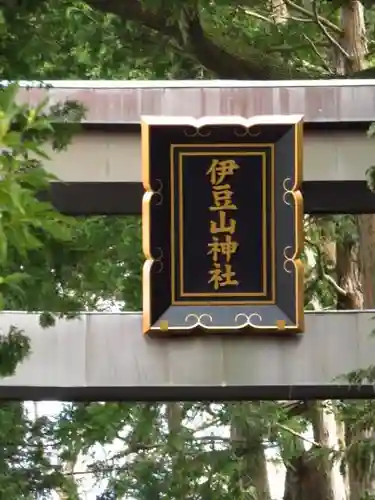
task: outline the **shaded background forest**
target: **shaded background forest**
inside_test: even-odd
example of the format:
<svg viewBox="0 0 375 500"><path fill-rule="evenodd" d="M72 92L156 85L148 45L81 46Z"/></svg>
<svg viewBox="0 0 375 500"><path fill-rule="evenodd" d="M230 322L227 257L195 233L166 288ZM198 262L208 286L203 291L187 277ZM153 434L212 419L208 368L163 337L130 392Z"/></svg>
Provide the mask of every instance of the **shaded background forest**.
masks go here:
<svg viewBox="0 0 375 500"><path fill-rule="evenodd" d="M13 403L0 406L0 500L49 498L52 491L62 499L83 499L77 469L85 456L87 472L104 487L99 500L122 499L153 500L271 500L266 456L270 454L286 468L283 500L375 500L375 417L373 401L342 401L231 403L116 404L112 403L67 404L53 417L29 411L24 404ZM344 0L323 1L305 0L211 0L92 0L85 2L70 0L0 0L0 68L3 79L16 80L73 79L235 79L258 80L332 78L371 78L375 64L375 12L370 1ZM4 309L42 310L41 322L47 327L53 320L53 313L84 310L100 310L115 303L126 310L140 310L142 256L139 218L94 218L76 221L63 217L35 200L34 193L49 180L42 168L44 143L54 139L56 148L66 146L73 130L52 125L42 108L35 114L14 104L14 89L0 92L1 123L14 125L18 135L3 125L0 134L2 143L0 196L3 214L0 224L0 303ZM306 249L315 257L306 264L306 309L374 308L374 216L306 217ZM1 373L8 374L29 349L27 338L15 329L0 345ZM81 113L79 106L52 109L53 114ZM116 446L97 459L92 450L116 442ZM27 155L29 151L39 154L40 161L32 164ZM371 380L371 367L365 376Z"/></svg>

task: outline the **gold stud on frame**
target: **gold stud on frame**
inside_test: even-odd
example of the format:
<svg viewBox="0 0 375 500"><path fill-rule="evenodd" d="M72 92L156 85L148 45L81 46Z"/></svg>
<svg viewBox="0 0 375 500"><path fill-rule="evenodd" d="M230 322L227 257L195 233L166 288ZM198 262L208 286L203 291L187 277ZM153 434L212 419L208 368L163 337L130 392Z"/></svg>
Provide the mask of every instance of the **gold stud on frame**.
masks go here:
<svg viewBox="0 0 375 500"><path fill-rule="evenodd" d="M279 330L284 330L286 326L286 324L285 320L278 320L276 321L276 325L278 329Z"/></svg>
<svg viewBox="0 0 375 500"><path fill-rule="evenodd" d="M168 331L169 324L167 320L161 320L159 324L160 330L165 332Z"/></svg>

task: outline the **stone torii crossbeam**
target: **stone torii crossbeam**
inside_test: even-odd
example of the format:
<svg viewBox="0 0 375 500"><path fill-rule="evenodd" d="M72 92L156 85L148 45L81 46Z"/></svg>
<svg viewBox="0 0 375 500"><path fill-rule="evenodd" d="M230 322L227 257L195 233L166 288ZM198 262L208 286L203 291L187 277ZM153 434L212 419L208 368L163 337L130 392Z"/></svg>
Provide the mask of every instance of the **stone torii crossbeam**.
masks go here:
<svg viewBox="0 0 375 500"><path fill-rule="evenodd" d="M0 380L0 399L128 400L231 399L284 399L369 397L373 395L373 385L351 386L342 376L353 370L369 367L375 357L375 345L371 337L374 313L369 311L306 313L306 332L299 341L279 341L261 338L229 338L161 339L157 341L143 337L140 314L84 314L77 320L59 320L55 327L45 330L39 328L37 314L6 312L0 314L0 329L5 332L13 323L31 337L32 355L17 368L15 375ZM373 162L373 142L366 137L366 131L375 115L375 81L331 81L325 82L217 82L50 82L51 89L22 89L18 99L36 104L48 93L52 103L72 98L83 103L88 110L82 130L66 153L53 156L47 167L63 181L54 183L49 195L57 209L73 215L140 214L142 193L140 159L140 115L189 115L196 117L206 115L303 114L305 123L304 144L305 149L303 193L306 213L375 213L375 197L366 187L365 172Z"/></svg>

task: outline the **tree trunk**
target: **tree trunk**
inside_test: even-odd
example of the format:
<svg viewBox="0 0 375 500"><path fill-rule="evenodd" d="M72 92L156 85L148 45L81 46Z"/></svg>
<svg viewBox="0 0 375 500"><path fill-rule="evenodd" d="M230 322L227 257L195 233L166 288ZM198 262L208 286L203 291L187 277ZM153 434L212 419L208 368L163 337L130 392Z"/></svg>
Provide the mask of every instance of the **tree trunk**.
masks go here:
<svg viewBox="0 0 375 500"><path fill-rule="evenodd" d="M166 406L166 411L168 426L168 430L170 435L177 435L181 429L182 423L182 407L180 403L168 403Z"/></svg>
<svg viewBox="0 0 375 500"><path fill-rule="evenodd" d="M357 450L354 454L354 459L349 456L348 465L348 479L350 487L350 500L354 500L371 499L375 498L375 488L374 465L373 454L372 452L364 454ZM354 431L350 428L347 428L346 437L347 446L366 440L374 442L375 438L375 433L374 429Z"/></svg>
<svg viewBox="0 0 375 500"><path fill-rule="evenodd" d="M362 278L363 306L366 309L373 309L375 306L375 216L371 214L369 215L358 215L359 250L359 254Z"/></svg>
<svg viewBox="0 0 375 500"><path fill-rule="evenodd" d="M358 216L358 220L348 219L348 224L344 224L345 235L342 240L334 242L328 241L323 251L332 257L336 265L337 284L346 292L338 294L337 309L360 309L364 307L374 307L375 287L375 251L373 251L375 228L375 216ZM332 463L329 456L319 455L304 450L287 469L284 500L343 500L347 497L348 489L352 490L350 500L359 500L363 488L358 488L355 470L348 465L348 477L349 489L345 484L337 463ZM335 71L348 75L365 68L366 56L368 51L366 37L363 6L358 0L347 0L342 7L340 12L342 35L338 41L342 50L333 47L335 54L334 61ZM339 437L338 432L342 433L341 425L338 427L335 416L326 412L321 404L313 404L311 418L315 440L324 448L337 446ZM357 233L357 226L359 230L359 245ZM365 300L361 290L365 289Z"/></svg>
<svg viewBox="0 0 375 500"><path fill-rule="evenodd" d="M245 412L241 411L239 415L235 415L232 419L230 433L233 451L238 461L238 474L236 487L233 491L237 491L238 496L245 492L249 492L258 500L270 500L270 493L267 469L267 463L264 446L262 433L253 425L249 425L244 417ZM246 406L257 403L243 403L243 410Z"/></svg>
<svg viewBox="0 0 375 500"><path fill-rule="evenodd" d="M338 246L337 261L342 281L342 286L348 293L344 308L351 309L374 308L375 304L375 254L374 250L375 240L375 215L361 215L356 218L357 234L353 234L353 240ZM341 18L342 36L340 42L348 57L344 57L345 61L345 73L348 75L366 68L366 56L368 52L364 15L364 6L357 0L346 1L341 10ZM375 490L372 478L372 471L368 469L368 465L349 460L347 468L350 494L350 500L360 500L365 494L374 495ZM373 431L360 431L353 433L351 429L346 428L346 443L348 447L354 441L368 438L368 432L373 435Z"/></svg>
<svg viewBox="0 0 375 500"><path fill-rule="evenodd" d="M56 488L55 492L59 499L60 500L78 500L79 498L78 486L76 481L74 477L74 470L76 465L77 459L73 459L71 460L66 460L62 465L63 473L66 474L65 484L63 488ZM39 417L39 413L38 402L33 402L34 417L36 421Z"/></svg>
<svg viewBox="0 0 375 500"><path fill-rule="evenodd" d="M336 461L332 460L332 451L339 449L341 431L341 427L336 418L336 410L335 406L332 402L314 403L311 409L311 420L313 429L314 441L320 444L322 448L328 451L327 455L321 454L321 462L319 474L321 478L320 482L323 488L322 495L335 500L346 500L347 496L346 492L345 482L340 470L340 463Z"/></svg>
<svg viewBox="0 0 375 500"><path fill-rule="evenodd" d="M339 500L338 497L333 497L334 493L329 487L329 482L325 473L322 468L322 462L320 457L313 457L312 454L304 450L299 456L290 461L287 467L286 479L285 480L284 500Z"/></svg>
<svg viewBox="0 0 375 500"><path fill-rule="evenodd" d="M275 24L283 24L287 23L288 17L288 10L286 5L284 1L282 0L271 0L270 4L271 14L271 18L274 20Z"/></svg>
<svg viewBox="0 0 375 500"><path fill-rule="evenodd" d="M364 14L364 8L361 2L357 0L346 0L341 9L341 20L342 36L340 42L342 47L349 57L342 55L345 60L344 65L345 74L349 75L357 71L365 69L366 65L366 56L368 52Z"/></svg>
<svg viewBox="0 0 375 500"><path fill-rule="evenodd" d="M337 282L340 288L344 290L346 294L339 294L337 302L337 310L363 309L363 297L361 279L362 276L358 253L359 249L357 238L357 234L349 233L357 230L354 223L350 225L350 229L343 229L348 232L344 235L342 241L336 242L336 268Z"/></svg>
<svg viewBox="0 0 375 500"><path fill-rule="evenodd" d="M339 297L338 304L338 309L359 309L375 307L375 215L361 215L356 218L351 231L344 240L336 245L336 250L338 283L346 292L346 296ZM348 75L366 68L366 56L368 51L364 18L364 7L358 0L350 0L344 4L341 10L341 25L343 32L340 43L347 55L341 54L341 65L344 73ZM372 466L368 464L349 459L347 466L347 481L350 494L350 500L359 500L367 494L375 495ZM345 430L345 442L348 448L354 442L360 441L373 434L373 430L353 431L348 425Z"/></svg>
<svg viewBox="0 0 375 500"><path fill-rule="evenodd" d="M64 487L60 489L56 490L56 492L60 500L79 500L79 495L77 481L76 483L74 475L74 471L76 464L76 460L66 460L63 464L63 473L66 474L66 483Z"/></svg>
<svg viewBox="0 0 375 500"><path fill-rule="evenodd" d="M338 431L335 416L332 410L326 408L326 404L318 403L311 403L309 410L309 415L313 429L314 441L317 445L306 450L302 439L297 438L296 447L297 452L294 458L288 463L285 483L284 500L346 500L346 493L345 484L340 472L338 464L332 462L331 450L338 448Z"/></svg>
<svg viewBox="0 0 375 500"><path fill-rule="evenodd" d="M174 402L166 404L166 413L168 428L169 452L171 459L171 479L178 477L178 472L180 468L180 463L181 452L177 442L181 439L180 434L182 429L183 413L183 408L181 403ZM181 497L188 497L189 493L187 484L183 480L179 481L173 480L169 487L170 489L170 493L172 497L176 494L181 494Z"/></svg>

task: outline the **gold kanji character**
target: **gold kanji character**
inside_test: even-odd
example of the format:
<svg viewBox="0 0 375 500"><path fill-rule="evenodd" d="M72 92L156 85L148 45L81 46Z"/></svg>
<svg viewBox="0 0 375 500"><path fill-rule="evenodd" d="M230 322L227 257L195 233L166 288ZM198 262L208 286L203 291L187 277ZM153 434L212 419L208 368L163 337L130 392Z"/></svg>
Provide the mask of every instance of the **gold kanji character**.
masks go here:
<svg viewBox="0 0 375 500"><path fill-rule="evenodd" d="M219 224L215 221L210 220L210 233L212 234L223 233L228 233L233 234L235 231L236 225L236 221L233 219L229 219L229 223L227 226L227 221L226 212L224 211L220 211L218 212L219 216Z"/></svg>
<svg viewBox="0 0 375 500"><path fill-rule="evenodd" d="M233 270L232 272L232 267L229 263L224 265L224 272L219 263L214 263L214 268L208 272L212 276L208 282L209 284L212 283L215 290L217 290L221 287L233 285L231 286L236 286L240 283L237 280L233 279L236 274Z"/></svg>
<svg viewBox="0 0 375 500"><path fill-rule="evenodd" d="M226 177L234 174L234 171L240 168L238 164L232 159L224 160L213 159L211 165L205 174L210 175L210 181L212 185L221 184Z"/></svg>
<svg viewBox="0 0 375 500"><path fill-rule="evenodd" d="M213 196L214 206L209 207L210 211L223 210L236 210L237 206L232 203L232 199L233 191L230 190L231 186L228 184L222 184L224 185L213 186L212 194Z"/></svg>
<svg viewBox="0 0 375 500"><path fill-rule="evenodd" d="M238 247L238 242L232 240L232 238L229 234L225 236L225 241L219 241L218 237L213 236L212 242L207 245L210 249L206 255L212 255L213 262L217 262L219 258L219 255L224 255L228 263L231 259L231 256L237 251Z"/></svg>

